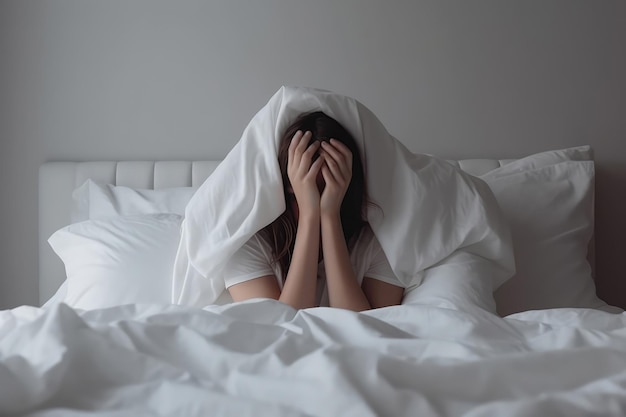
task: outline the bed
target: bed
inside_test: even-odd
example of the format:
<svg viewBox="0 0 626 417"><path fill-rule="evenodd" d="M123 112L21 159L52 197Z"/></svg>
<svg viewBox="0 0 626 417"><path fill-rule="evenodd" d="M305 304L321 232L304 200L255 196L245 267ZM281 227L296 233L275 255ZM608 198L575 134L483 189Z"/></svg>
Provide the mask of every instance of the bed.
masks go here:
<svg viewBox="0 0 626 417"><path fill-rule="evenodd" d="M594 164L590 146L545 151L512 160L474 160L450 161L411 152L389 133L373 113L356 100L324 90L282 86L250 122L239 140L222 161L111 161L46 163L40 169L40 307L20 307L0 313L0 414L42 416L96 414L106 415L377 416L626 415L626 315L596 297L593 275ZM368 221L397 279L405 288L401 305L359 312L321 306L297 310L276 300L260 298L234 303L225 289L224 263L238 248L285 209L282 180L277 162L277 145L290 122L309 111L321 111L339 121L357 142L372 205L367 210Z"/></svg>
<svg viewBox="0 0 626 417"><path fill-rule="evenodd" d="M233 304L226 297L205 309L169 303L171 283L165 270L171 268L186 202L220 161L133 161L49 162L40 167L40 308L26 306L0 312L0 414L43 416L105 415L370 416L591 416L622 416L626 414L626 316L595 297L591 265L587 257L593 229L593 161L590 147L580 147L544 152L514 160L475 159L449 162L484 180L492 189L511 225L517 258L517 275L495 292L496 310L480 299L492 294L478 294L456 282L431 285L420 296L406 297L403 305L357 313L323 306L299 311L273 300L259 299Z"/></svg>

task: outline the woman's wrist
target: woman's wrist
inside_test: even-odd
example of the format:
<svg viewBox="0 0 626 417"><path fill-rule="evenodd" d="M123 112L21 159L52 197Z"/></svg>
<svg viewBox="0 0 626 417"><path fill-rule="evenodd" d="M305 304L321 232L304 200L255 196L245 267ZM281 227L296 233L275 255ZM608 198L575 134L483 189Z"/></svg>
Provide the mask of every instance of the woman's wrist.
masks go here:
<svg viewBox="0 0 626 417"><path fill-rule="evenodd" d="M321 215L320 214L320 208L310 208L304 209L299 211L298 216L298 225L306 224L315 223L319 224Z"/></svg>
<svg viewBox="0 0 626 417"><path fill-rule="evenodd" d="M341 226L341 218L339 210L334 210L330 211L321 211L320 217L322 224L337 225Z"/></svg>

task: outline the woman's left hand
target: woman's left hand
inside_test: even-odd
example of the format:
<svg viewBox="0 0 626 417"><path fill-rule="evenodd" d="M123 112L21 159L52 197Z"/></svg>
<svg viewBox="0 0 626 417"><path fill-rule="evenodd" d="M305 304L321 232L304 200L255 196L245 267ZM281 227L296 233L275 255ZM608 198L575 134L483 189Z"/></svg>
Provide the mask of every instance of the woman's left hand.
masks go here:
<svg viewBox="0 0 626 417"><path fill-rule="evenodd" d="M351 180L352 174L352 153L344 144L337 140L331 138L330 142L322 141L320 155L324 158L325 162L321 170L325 185L324 189L321 195L320 206L321 214L339 214L342 202Z"/></svg>

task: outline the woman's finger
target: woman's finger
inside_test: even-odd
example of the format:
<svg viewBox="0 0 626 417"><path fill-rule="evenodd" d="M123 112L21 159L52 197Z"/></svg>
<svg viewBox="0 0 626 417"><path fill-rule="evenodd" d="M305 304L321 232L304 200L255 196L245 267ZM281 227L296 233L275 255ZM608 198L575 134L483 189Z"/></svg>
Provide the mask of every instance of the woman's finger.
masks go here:
<svg viewBox="0 0 626 417"><path fill-rule="evenodd" d="M323 156L330 174L332 177L332 181L338 184L343 181L345 177L340 167L340 164L328 153L324 151Z"/></svg>
<svg viewBox="0 0 626 417"><path fill-rule="evenodd" d="M305 131L295 149L294 156L296 160L300 160L301 159L303 154L309 146L309 142L313 134L309 131Z"/></svg>
<svg viewBox="0 0 626 417"><path fill-rule="evenodd" d="M299 171L303 176L307 174L311 167L313 156L319 148L319 143L320 142L316 141L308 147L300 157L299 164Z"/></svg>
<svg viewBox="0 0 626 417"><path fill-rule="evenodd" d="M333 159L338 160L343 159L343 154L333 145L326 141L322 143L323 150L324 149Z"/></svg>
<svg viewBox="0 0 626 417"><path fill-rule="evenodd" d="M295 150L302 137L303 134L301 130L298 130L293 136L288 149L288 165L292 165L294 160L294 158Z"/></svg>
<svg viewBox="0 0 626 417"><path fill-rule="evenodd" d="M352 153L348 147L345 144L338 140L330 138L330 144L337 150L342 154L350 169L352 168L352 157L353 157Z"/></svg>
<svg viewBox="0 0 626 417"><path fill-rule="evenodd" d="M317 176L318 172L324 167L324 162L325 162L323 157L319 157L317 160L312 163L309 169L307 174L306 174L309 178L314 180Z"/></svg>
<svg viewBox="0 0 626 417"><path fill-rule="evenodd" d="M352 153L348 147L343 143L340 141L333 138L332 137L329 141L329 145L330 144L343 154L343 155L347 157L352 155Z"/></svg>
<svg viewBox="0 0 626 417"><path fill-rule="evenodd" d="M323 147L323 151L327 153L328 157L327 159L331 160L335 163L336 167L335 169L340 171L342 178L351 178L351 173L350 158L346 161L346 156L337 149L331 144L327 144ZM337 173L333 172L336 177Z"/></svg>
<svg viewBox="0 0 626 417"><path fill-rule="evenodd" d="M320 147L320 143L319 141L315 141L307 148L306 149L302 156L302 159L312 160L313 157Z"/></svg>
<svg viewBox="0 0 626 417"><path fill-rule="evenodd" d="M332 175L327 164L326 164L321 167L321 170L322 176L327 186L330 184L336 183L335 179Z"/></svg>

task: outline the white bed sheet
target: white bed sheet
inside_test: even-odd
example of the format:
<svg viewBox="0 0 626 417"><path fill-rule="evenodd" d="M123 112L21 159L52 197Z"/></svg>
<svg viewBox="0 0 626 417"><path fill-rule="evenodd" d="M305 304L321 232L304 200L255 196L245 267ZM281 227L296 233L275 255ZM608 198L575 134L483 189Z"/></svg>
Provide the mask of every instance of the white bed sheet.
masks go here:
<svg viewBox="0 0 626 417"><path fill-rule="evenodd" d="M83 312L62 304L46 309L23 307L0 312L0 413L38 416L85 415L97 410L104 416L153 415L222 416L547 416L621 416L626 415L626 315L583 309L559 309L518 313L504 319L468 305L464 311L423 305L403 305L360 313L328 308L316 308L297 311L274 300L251 300L224 306L212 306L203 310L180 306L133 305Z"/></svg>

